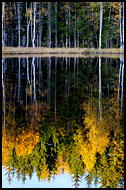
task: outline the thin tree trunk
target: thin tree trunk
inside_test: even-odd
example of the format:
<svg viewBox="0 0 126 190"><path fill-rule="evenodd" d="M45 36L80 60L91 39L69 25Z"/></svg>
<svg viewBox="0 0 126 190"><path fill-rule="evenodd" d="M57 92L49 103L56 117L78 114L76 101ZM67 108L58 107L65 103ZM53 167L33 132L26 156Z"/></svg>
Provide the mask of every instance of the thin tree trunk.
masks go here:
<svg viewBox="0 0 126 190"><path fill-rule="evenodd" d="M2 2L2 47L6 46L5 45L4 38L4 26L5 12L5 2Z"/></svg>
<svg viewBox="0 0 126 190"><path fill-rule="evenodd" d="M30 5L31 7L30 15L31 25L31 40L33 35L32 28L32 1Z"/></svg>
<svg viewBox="0 0 126 190"><path fill-rule="evenodd" d="M17 9L18 13L18 45L20 48L21 43L19 42L21 42L20 35L21 21L20 16L20 3L19 2L17 3L18 7L18 11Z"/></svg>
<svg viewBox="0 0 126 190"><path fill-rule="evenodd" d="M71 22L70 24L71 20L70 19L71 15L70 4L69 2L69 49L71 46L71 41L70 32Z"/></svg>
<svg viewBox="0 0 126 190"><path fill-rule="evenodd" d="M29 66L28 57L27 60L27 80L30 85L29 74Z"/></svg>
<svg viewBox="0 0 126 190"><path fill-rule="evenodd" d="M100 4L100 26L99 39L99 50L101 50L101 37L102 31L102 27L103 13L103 6L102 8L103 3L101 1Z"/></svg>
<svg viewBox="0 0 126 190"><path fill-rule="evenodd" d="M124 73L124 58L122 58L122 63L123 61L122 66L122 71L121 76L122 74L121 85L121 114L122 112L123 99L123 87Z"/></svg>
<svg viewBox="0 0 126 190"><path fill-rule="evenodd" d="M41 13L39 11L39 45L41 48L42 42L42 37L43 23L43 11L41 16Z"/></svg>
<svg viewBox="0 0 126 190"><path fill-rule="evenodd" d="M27 21L27 48L29 45L29 31L30 19L28 22L28 14L27 5L27 1L26 4L26 9Z"/></svg>
<svg viewBox="0 0 126 190"><path fill-rule="evenodd" d="M5 96L5 90L4 77L4 58L2 58L2 81L3 95L3 106L4 112L3 110L4 114L4 130L5 128L5 117L6 109Z"/></svg>
<svg viewBox="0 0 126 190"><path fill-rule="evenodd" d="M57 42L57 2L55 2L55 48L57 48L58 47Z"/></svg>
<svg viewBox="0 0 126 190"><path fill-rule="evenodd" d="M77 20L76 15L76 6L75 9L75 23L74 36L74 48L76 48L76 21L77 23L76 18Z"/></svg>
<svg viewBox="0 0 126 190"><path fill-rule="evenodd" d="M35 31L36 23L36 2L34 2L34 25L33 34L32 43L33 49L35 46L35 37L36 29Z"/></svg>
<svg viewBox="0 0 126 190"><path fill-rule="evenodd" d="M51 48L51 2L48 2L48 29L49 33L48 36L49 44L48 42L48 47Z"/></svg>
<svg viewBox="0 0 126 190"><path fill-rule="evenodd" d="M57 57L55 57L55 118L56 116L56 111L57 103L56 105L57 93L57 84L56 86L57 82Z"/></svg>
<svg viewBox="0 0 126 190"><path fill-rule="evenodd" d="M32 60L33 73L34 81L33 79L34 83L34 102L36 99L36 90L35 77L35 57L33 57Z"/></svg>
<svg viewBox="0 0 126 190"><path fill-rule="evenodd" d="M68 47L68 18L66 18L66 47ZM68 17L68 9L67 7L66 13L66 17Z"/></svg>
<svg viewBox="0 0 126 190"><path fill-rule="evenodd" d="M51 91L50 93L51 89L50 91L51 81L51 58L49 57L48 71L48 83L47 96L47 102L50 109L50 95Z"/></svg>
<svg viewBox="0 0 126 190"><path fill-rule="evenodd" d="M20 57L18 60L19 64L18 77L18 103L20 100L20 82L21 78L20 67Z"/></svg>
<svg viewBox="0 0 126 190"><path fill-rule="evenodd" d="M122 50L122 25L121 12L121 1L119 4L119 10L120 22L120 47Z"/></svg>
<svg viewBox="0 0 126 190"><path fill-rule="evenodd" d="M123 4L123 42L122 47L124 50L124 1Z"/></svg>

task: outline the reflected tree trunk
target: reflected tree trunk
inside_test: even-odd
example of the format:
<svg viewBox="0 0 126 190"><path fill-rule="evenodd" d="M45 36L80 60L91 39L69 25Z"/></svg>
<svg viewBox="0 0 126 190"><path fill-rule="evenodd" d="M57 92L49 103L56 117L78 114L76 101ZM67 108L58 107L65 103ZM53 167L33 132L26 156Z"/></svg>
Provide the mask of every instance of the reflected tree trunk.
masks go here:
<svg viewBox="0 0 126 190"><path fill-rule="evenodd" d="M32 60L33 74L34 80L33 84L34 82L34 96L33 100L36 101L36 86L35 82L36 84L35 80L36 76L35 78L35 57L33 57Z"/></svg>
<svg viewBox="0 0 126 190"><path fill-rule="evenodd" d="M28 57L27 60L27 80L30 85L29 74L29 66Z"/></svg>
<svg viewBox="0 0 126 190"><path fill-rule="evenodd" d="M76 82L76 57L74 57L74 97L75 99L75 94Z"/></svg>
<svg viewBox="0 0 126 190"><path fill-rule="evenodd" d="M2 58L2 81L3 95L3 110L4 120L3 124L4 122L4 130L5 128L5 116L6 110L5 105L6 107L5 98L5 90L4 77L4 58Z"/></svg>
<svg viewBox="0 0 126 190"><path fill-rule="evenodd" d="M123 89L124 81L123 83L124 79L124 57L122 57L122 67L121 78L122 76L121 83L121 112L122 114L122 110L123 100Z"/></svg>
<svg viewBox="0 0 126 190"><path fill-rule="evenodd" d="M30 88L30 92L31 98L30 96L31 100L31 104L32 102L32 64L31 66L31 81Z"/></svg>
<svg viewBox="0 0 126 190"><path fill-rule="evenodd" d="M118 99L117 100L118 104L118 108L119 108L119 104L120 94L120 85L121 81L120 83L121 79L121 75L122 65L122 56L120 59L120 63L119 74L118 87Z"/></svg>
<svg viewBox="0 0 126 190"><path fill-rule="evenodd" d="M101 90L101 55L99 55L99 118L101 121L102 117L102 111L101 98L102 91Z"/></svg>
<svg viewBox="0 0 126 190"><path fill-rule="evenodd" d="M55 117L56 115L56 105L57 91L57 84L56 86L57 82L57 57L55 57Z"/></svg>
<svg viewBox="0 0 126 190"><path fill-rule="evenodd" d="M41 91L41 85L42 87L42 94L43 92L43 82L42 78L43 74L42 71L41 58L39 58L39 91Z"/></svg>
<svg viewBox="0 0 126 190"><path fill-rule="evenodd" d="M18 60L19 65L18 72L18 103L20 100L20 82L21 78L20 67L20 57Z"/></svg>
<svg viewBox="0 0 126 190"><path fill-rule="evenodd" d="M50 93L51 80L51 58L49 56L48 61L49 59L48 68L48 77L47 81L48 79L48 83L47 96L47 103L50 109L50 95L51 91Z"/></svg>

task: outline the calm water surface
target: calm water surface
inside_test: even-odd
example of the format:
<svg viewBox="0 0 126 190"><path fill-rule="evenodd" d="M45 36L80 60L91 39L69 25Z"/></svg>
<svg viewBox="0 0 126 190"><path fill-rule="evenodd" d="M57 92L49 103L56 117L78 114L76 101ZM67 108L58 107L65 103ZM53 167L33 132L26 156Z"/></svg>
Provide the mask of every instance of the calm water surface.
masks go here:
<svg viewBox="0 0 126 190"><path fill-rule="evenodd" d="M59 57L41 58L2 58L2 93L3 91L2 105L2 187L62 187L100 187L111 188L124 187L124 127L123 123L124 119L123 95L124 73L124 62L123 58L118 58L114 59L110 58L57 58Z"/></svg>

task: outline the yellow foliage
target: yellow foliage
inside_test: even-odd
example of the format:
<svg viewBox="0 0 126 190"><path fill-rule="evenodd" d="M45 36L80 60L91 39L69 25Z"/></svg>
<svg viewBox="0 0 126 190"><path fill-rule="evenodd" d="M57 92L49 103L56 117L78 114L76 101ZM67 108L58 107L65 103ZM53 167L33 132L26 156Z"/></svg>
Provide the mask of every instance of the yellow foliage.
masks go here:
<svg viewBox="0 0 126 190"><path fill-rule="evenodd" d="M34 131L30 131L26 132L28 131L24 131L19 135L18 135L17 139L16 137L15 148L17 156L22 156L27 153L30 154L31 154L35 146L39 141L39 135L38 131L37 133L34 133Z"/></svg>

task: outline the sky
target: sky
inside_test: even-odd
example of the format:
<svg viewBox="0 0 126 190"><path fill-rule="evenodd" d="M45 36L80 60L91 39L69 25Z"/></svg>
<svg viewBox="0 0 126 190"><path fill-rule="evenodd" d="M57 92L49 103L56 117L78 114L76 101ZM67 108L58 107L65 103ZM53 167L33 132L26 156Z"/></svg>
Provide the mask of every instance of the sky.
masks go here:
<svg viewBox="0 0 126 190"><path fill-rule="evenodd" d="M33 175L31 181L28 176L27 178L26 176L26 180L24 184L20 179L19 181L16 177L16 175L14 175L10 184L9 183L7 180L7 176L5 174L7 173L3 167L2 168L2 188L73 188L72 176L70 176L66 173L64 173L58 176L54 179L52 178L50 182L42 181L38 181L38 178L35 173ZM82 181L80 184L79 188L87 188L86 181L85 183L84 177ZM93 186L95 185L91 186L92 188L96 186ZM98 189L98 186L97 187Z"/></svg>

